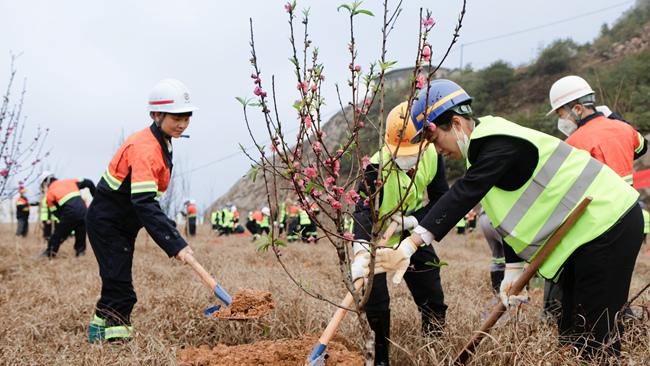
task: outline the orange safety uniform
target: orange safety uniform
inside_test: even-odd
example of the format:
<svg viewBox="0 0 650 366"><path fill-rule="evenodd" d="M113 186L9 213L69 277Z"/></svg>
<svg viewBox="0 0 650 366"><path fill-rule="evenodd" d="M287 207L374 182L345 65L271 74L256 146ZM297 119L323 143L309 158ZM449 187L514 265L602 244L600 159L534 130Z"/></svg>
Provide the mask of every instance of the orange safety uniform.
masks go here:
<svg viewBox="0 0 650 366"><path fill-rule="evenodd" d="M88 188L93 197L96 192L94 183L88 179L57 179L53 178L47 187L46 200L49 212L57 216L59 221L49 239L47 248L43 255L53 257L56 255L60 246L74 231L75 235L75 239L74 248L77 256L85 254L86 245L86 235L85 218L87 209L85 201L81 198L80 189Z"/></svg>
<svg viewBox="0 0 650 366"><path fill-rule="evenodd" d="M187 210L187 217L196 217L197 215L197 208L195 204L188 204L187 207L186 212Z"/></svg>
<svg viewBox="0 0 650 366"><path fill-rule="evenodd" d="M625 122L605 117L602 113L597 112L580 121L578 129L566 139L566 143L576 148L588 151L592 157L611 168L628 183L632 185L633 164L634 160L644 154L647 149L647 142L642 135L631 126Z"/></svg>
<svg viewBox="0 0 650 366"><path fill-rule="evenodd" d="M153 122L152 125L128 137L112 158L97 187L97 193L88 210L87 219L88 235L99 266L100 275L102 279L102 292L96 307L96 315L106 320L107 326L130 324L130 314L137 300L133 287L131 270L136 236L143 226L152 238L165 252L169 257L173 257L187 245L173 223L165 214L156 198L168 188L172 167L171 139Z"/></svg>
<svg viewBox="0 0 650 366"><path fill-rule="evenodd" d="M254 211L251 216L253 220L257 222L257 223L261 223L261 222L263 219L263 215L261 211Z"/></svg>

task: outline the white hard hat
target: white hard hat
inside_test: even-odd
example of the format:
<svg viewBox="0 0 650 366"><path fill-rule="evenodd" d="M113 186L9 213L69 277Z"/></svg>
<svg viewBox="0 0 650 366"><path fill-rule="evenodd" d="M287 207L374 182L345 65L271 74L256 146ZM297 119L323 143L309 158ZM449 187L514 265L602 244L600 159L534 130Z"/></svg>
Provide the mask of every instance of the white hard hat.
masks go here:
<svg viewBox="0 0 650 366"><path fill-rule="evenodd" d="M230 211L236 211L237 209L238 208L234 205L232 205L230 209L232 210Z"/></svg>
<svg viewBox="0 0 650 366"><path fill-rule="evenodd" d="M270 216L270 211L269 207L263 207L261 210L262 214L265 215Z"/></svg>
<svg viewBox="0 0 650 366"><path fill-rule="evenodd" d="M189 202L191 204L196 204L196 200L194 199L190 199Z"/></svg>
<svg viewBox="0 0 650 366"><path fill-rule="evenodd" d="M54 174L50 171L46 170L41 173L41 174L38 181L41 182L42 182L48 178L50 178L54 176Z"/></svg>
<svg viewBox="0 0 650 366"><path fill-rule="evenodd" d="M557 80L551 87L549 94L549 98L551 106L551 110L546 115L550 115L558 109L566 104L584 97L595 93L586 80L578 76L570 75Z"/></svg>
<svg viewBox="0 0 650 366"><path fill-rule="evenodd" d="M612 113L611 109L608 106L604 105L603 105L595 107L596 111L603 113L603 114L605 117L609 117Z"/></svg>
<svg viewBox="0 0 650 366"><path fill-rule="evenodd" d="M198 110L191 102L189 90L187 88L181 81L174 79L163 79L154 86L149 95L148 104L148 111L153 112L178 113L183 113L192 112Z"/></svg>

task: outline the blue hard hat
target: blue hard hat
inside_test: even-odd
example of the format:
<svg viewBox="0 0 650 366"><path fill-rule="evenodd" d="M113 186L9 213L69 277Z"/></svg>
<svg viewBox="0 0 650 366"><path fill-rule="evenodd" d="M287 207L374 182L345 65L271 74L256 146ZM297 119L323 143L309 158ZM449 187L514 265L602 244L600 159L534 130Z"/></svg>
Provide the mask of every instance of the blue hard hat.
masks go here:
<svg viewBox="0 0 650 366"><path fill-rule="evenodd" d="M420 141L422 132L425 126L430 123L434 123L437 118L447 111L457 106L464 104L470 104L472 99L463 88L454 82L446 79L437 79L431 81L427 89L423 89L420 93L417 99L413 103L411 115L411 120L416 128L417 132L411 141L413 143L417 143Z"/></svg>

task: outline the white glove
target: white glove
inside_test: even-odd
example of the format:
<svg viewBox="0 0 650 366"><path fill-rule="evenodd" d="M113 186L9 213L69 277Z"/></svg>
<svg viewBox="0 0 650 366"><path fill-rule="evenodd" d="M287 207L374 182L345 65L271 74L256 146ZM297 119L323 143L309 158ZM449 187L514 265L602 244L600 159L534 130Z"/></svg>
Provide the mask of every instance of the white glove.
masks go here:
<svg viewBox="0 0 650 366"><path fill-rule="evenodd" d="M399 245L397 249L388 248L384 248L377 250L377 265L387 272L394 272L392 280L394 284L399 284L401 281L410 264L410 258L416 251L418 247L417 246L410 237L406 237Z"/></svg>
<svg viewBox="0 0 650 366"><path fill-rule="evenodd" d="M354 259L351 265L351 272L352 280L354 281L360 278L366 278L369 273L370 253L366 251L362 251L355 255ZM374 273L377 274L386 272L375 261L375 266Z"/></svg>
<svg viewBox="0 0 650 366"><path fill-rule="evenodd" d="M186 263L186 255L190 255L190 256L194 254L193 250L191 249L189 245L188 245L178 252L175 257L177 259L184 263Z"/></svg>
<svg viewBox="0 0 650 366"><path fill-rule="evenodd" d="M518 305L522 303L527 303L529 299L527 289L525 288L517 295L512 295L508 297L507 293L524 271L524 262L517 263L507 263L505 268L504 277L501 283L499 296L502 302L506 307Z"/></svg>
<svg viewBox="0 0 650 366"><path fill-rule="evenodd" d="M398 233L404 231L409 231L415 228L418 224L418 219L411 215L409 216L403 216L399 214L395 214L390 217L392 221L397 223L397 227L394 233Z"/></svg>

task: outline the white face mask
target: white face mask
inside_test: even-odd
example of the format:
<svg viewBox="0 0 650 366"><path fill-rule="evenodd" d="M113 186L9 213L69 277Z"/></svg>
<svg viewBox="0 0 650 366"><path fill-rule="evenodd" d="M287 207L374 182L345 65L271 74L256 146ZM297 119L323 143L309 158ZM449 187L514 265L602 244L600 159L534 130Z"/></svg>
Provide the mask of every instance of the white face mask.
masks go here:
<svg viewBox="0 0 650 366"><path fill-rule="evenodd" d="M572 121L568 119L562 118L558 118L557 124L558 130L564 134L564 135L569 136L574 133L577 129L577 125Z"/></svg>
<svg viewBox="0 0 650 366"><path fill-rule="evenodd" d="M418 156L416 155L410 155L408 156L398 156L394 158L395 162L399 167L401 170L406 171L410 170L415 167L416 164L418 160Z"/></svg>
<svg viewBox="0 0 650 366"><path fill-rule="evenodd" d="M452 128L456 137L456 141L461 153L463 159L467 159L469 144L469 139L462 129L461 130L460 135L462 135L462 138L456 130L455 128Z"/></svg>

